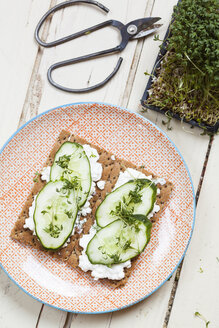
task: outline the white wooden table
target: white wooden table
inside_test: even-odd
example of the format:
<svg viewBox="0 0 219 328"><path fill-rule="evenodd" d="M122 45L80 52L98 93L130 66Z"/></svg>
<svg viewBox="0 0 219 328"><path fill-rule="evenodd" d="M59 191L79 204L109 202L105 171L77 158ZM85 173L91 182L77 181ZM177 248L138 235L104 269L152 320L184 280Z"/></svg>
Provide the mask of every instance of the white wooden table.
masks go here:
<svg viewBox="0 0 219 328"><path fill-rule="evenodd" d="M107 327L114 328L120 327L187 328L205 327L204 322L194 316L195 310L204 315L210 322L209 328L219 328L219 213L219 137L200 136L200 129L193 130L177 121L171 121L172 130L166 132L178 147L187 162L197 194L197 211L195 229L192 240L182 265L167 283L149 298L130 308L111 314L91 315L71 314L43 305L24 293L0 269L0 328L20 327L29 328ZM119 41L118 32L111 28L105 29L55 48L47 49L39 49L33 38L35 26L44 12L61 1L57 0L39 0L5 1L1 0L0 5L0 55L1 77L0 118L0 141L1 147L15 130L29 119L46 110L64 104L81 101L102 101L126 107L139 112L139 105L147 80L144 71L150 72L159 49L159 42L154 42L152 36L142 40L130 42L122 55L124 59L122 66L115 78L103 88L88 94L70 94L59 91L48 84L46 76L47 68L54 62L117 45ZM48 41L111 18L117 19L125 23L135 19L152 15L162 17L162 26L159 32L161 40L164 35L170 19L175 0L101 0L111 11L107 16L92 6L78 5L65 9L54 15L53 19L46 24L43 34ZM112 71L119 55L114 55L63 69L55 75L59 81L75 87L91 85L100 81ZM163 129L162 121L164 117L153 112L143 114Z"/></svg>

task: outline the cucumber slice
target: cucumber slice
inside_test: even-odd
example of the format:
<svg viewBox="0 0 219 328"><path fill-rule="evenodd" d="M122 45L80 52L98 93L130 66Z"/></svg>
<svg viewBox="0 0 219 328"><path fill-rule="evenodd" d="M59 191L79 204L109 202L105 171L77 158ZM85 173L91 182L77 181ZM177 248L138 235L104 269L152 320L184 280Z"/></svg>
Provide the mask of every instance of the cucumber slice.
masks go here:
<svg viewBox="0 0 219 328"><path fill-rule="evenodd" d="M68 180L72 184L72 188L76 191L77 195L78 206L79 208L83 206L89 194L92 182L91 175L90 163L82 146L77 143L65 142L58 151L55 156L54 162L51 168L50 177L50 181L63 180Z"/></svg>
<svg viewBox="0 0 219 328"><path fill-rule="evenodd" d="M149 214L153 208L156 198L157 189L154 183L147 179L138 179L134 180L131 180L107 195L103 201L99 206L96 211L96 221L99 226L103 227L116 220L125 216L129 216L135 214L141 214L147 216L148 212Z"/></svg>
<svg viewBox="0 0 219 328"><path fill-rule="evenodd" d="M101 264L105 265L110 266L114 264L122 263L133 258L141 253L144 249L150 238L150 234L152 223L145 217L145 223L139 220L135 220L134 224L129 224L124 221L119 219L109 224L103 228L98 231L95 235L90 241L87 247L86 253L90 262L93 264Z"/></svg>
<svg viewBox="0 0 219 328"><path fill-rule="evenodd" d="M70 235L73 229L74 223L77 215L78 209L76 197L74 190L68 189L66 183L61 181L47 183L37 196L35 204L34 218L35 228L36 234L44 248L54 250L60 248L66 241Z"/></svg>

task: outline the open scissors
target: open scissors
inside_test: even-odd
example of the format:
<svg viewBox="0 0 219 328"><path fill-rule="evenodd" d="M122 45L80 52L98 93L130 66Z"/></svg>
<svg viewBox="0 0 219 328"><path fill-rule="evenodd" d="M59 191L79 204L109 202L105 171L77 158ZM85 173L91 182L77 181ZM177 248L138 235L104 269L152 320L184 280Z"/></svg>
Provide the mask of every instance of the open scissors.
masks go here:
<svg viewBox="0 0 219 328"><path fill-rule="evenodd" d="M71 0L59 4L55 6L45 13L37 25L35 32L35 39L41 46L46 47L52 47L61 44L105 27L108 26L112 26L118 29L121 35L121 42L118 46L108 49L89 54L55 63L49 67L47 74L48 79L51 84L55 87L61 90L73 93L77 93L88 92L94 90L103 86L116 74L120 67L123 59L124 58L120 57L113 71L106 79L99 83L95 85L89 87L78 89L74 89L63 86L54 81L52 77L52 72L57 69L61 67L89 60L98 57L113 53L120 52L124 49L130 40L141 38L146 36L156 31L161 25L155 23L162 18L156 17L151 17L139 19L132 21L125 25L117 20L109 20L83 30L51 42L47 43L41 40L39 36L39 32L45 20L53 13L63 8L70 6L74 4L81 3L91 4L96 6L101 9L107 13L110 10L100 3L96 1L92 0Z"/></svg>

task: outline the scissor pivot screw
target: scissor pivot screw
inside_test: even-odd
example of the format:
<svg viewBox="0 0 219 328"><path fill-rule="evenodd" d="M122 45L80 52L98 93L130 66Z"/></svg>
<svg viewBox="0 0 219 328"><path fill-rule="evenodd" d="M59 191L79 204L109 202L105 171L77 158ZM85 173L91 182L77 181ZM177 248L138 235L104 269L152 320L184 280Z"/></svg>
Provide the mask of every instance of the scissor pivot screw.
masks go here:
<svg viewBox="0 0 219 328"><path fill-rule="evenodd" d="M135 25L129 25L127 28L127 32L132 35L137 33L137 26Z"/></svg>

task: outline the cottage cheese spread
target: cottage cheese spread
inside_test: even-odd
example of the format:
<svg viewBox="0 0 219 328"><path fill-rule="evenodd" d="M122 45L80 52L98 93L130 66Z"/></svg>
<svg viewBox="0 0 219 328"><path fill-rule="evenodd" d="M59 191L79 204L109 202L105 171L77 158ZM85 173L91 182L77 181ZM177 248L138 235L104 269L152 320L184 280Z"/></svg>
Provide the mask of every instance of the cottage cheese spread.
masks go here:
<svg viewBox="0 0 219 328"><path fill-rule="evenodd" d="M44 167L42 170L41 175L41 180L46 181L48 183L50 180L50 176L51 166L46 166L48 167Z"/></svg>
<svg viewBox="0 0 219 328"><path fill-rule="evenodd" d="M101 180L97 182L97 187L101 190L103 190L106 182L102 180Z"/></svg>
<svg viewBox="0 0 219 328"><path fill-rule="evenodd" d="M117 264L112 265L111 267L107 267L106 265L98 264L92 264L89 260L85 252L88 244L91 239L92 239L96 232L95 226L92 226L90 230L89 234L83 235L83 236L80 240L80 246L83 247L82 255L79 256L79 266L82 270L86 272L90 270L91 272L91 276L94 277L94 280L97 280L101 278L106 278L114 280L119 280L123 279L125 275L124 270L125 267L131 267L131 261L129 260L123 263Z"/></svg>
<svg viewBox="0 0 219 328"><path fill-rule="evenodd" d="M152 176L147 176L144 174L143 173L131 168L127 168L124 172L120 172L119 178L118 179L113 190L114 190L131 180L136 179L147 179L152 180Z"/></svg>
<svg viewBox="0 0 219 328"><path fill-rule="evenodd" d="M82 207L78 213L75 223L74 228L71 235L73 235L76 227L79 231L79 234L82 230L83 225L86 221L86 218L82 220L80 220L81 216L85 216L91 212L90 202L89 201L95 193L96 181L97 181L101 178L102 174L102 166L101 164L97 162L99 158L99 155L96 149L93 148L88 145L83 145L84 150L90 162L91 170L92 182L90 192L86 202L83 207ZM31 207L29 209L29 216L25 221L24 228L27 228L31 230L35 235L35 228L34 221L33 217L35 209L35 200L37 196L38 195L36 195L33 202ZM44 167L41 173L41 179L47 182L51 181L50 180L50 174L51 166L46 166L48 167ZM62 246L65 247L70 240L70 237L65 244Z"/></svg>
<svg viewBox="0 0 219 328"><path fill-rule="evenodd" d="M131 261L129 260L124 263L115 264L110 267L104 265L98 264L92 264L89 260L85 252L88 244L95 234L96 230L95 225L91 227L89 234L84 235L80 240L80 245L83 249L82 253L79 258L79 267L85 272L90 270L92 275L96 281L101 278L106 278L115 280L119 280L123 279L125 275L124 268L128 267L127 268L131 267ZM93 148L86 144L87 145L83 145L84 150L90 162L91 169L92 183L91 189L87 200L83 207L82 207L78 213L72 234L74 234L75 227L79 230L79 234L82 231L83 225L86 221L86 218L80 220L81 216L85 216L89 213L91 213L91 209L89 201L95 193L96 182L99 189L104 189L105 181L100 180L102 175L102 165L98 163L99 155L96 149ZM162 185L166 183L165 179L161 178L156 179L152 179L152 176L147 176L141 172L138 171L131 168L127 168L124 172L121 172L114 188L114 190L127 182L132 179L142 178L146 178L152 181L156 184L159 183ZM24 229L25 227L33 231L33 234L35 234L35 227L33 217L34 212L35 208L35 203L36 195L33 202L31 207L29 209L29 217L25 221ZM42 169L41 179L47 182L51 181L50 180L50 173L51 167L49 166ZM148 218L152 217L154 213L159 211L160 207L155 202L154 208L148 216ZM64 248L70 241L70 237L63 246ZM110 159L115 160L115 156L113 154ZM158 194L160 193L160 189L158 189Z"/></svg>
<svg viewBox="0 0 219 328"><path fill-rule="evenodd" d="M101 164L97 162L99 158L99 155L96 149L89 146L90 145L84 144L86 145L83 145L84 150L90 162L91 169L91 173L92 179L93 181L97 181L101 179L102 173L102 166Z"/></svg>
<svg viewBox="0 0 219 328"><path fill-rule="evenodd" d="M129 260L126 262L112 265L110 268L104 265L98 264L92 264L89 260L85 252L88 244L91 239L92 239L96 232L95 225L90 228L89 234L83 235L80 241L80 245L83 249L82 253L79 258L79 266L84 272L91 270L91 276L96 280L102 278L106 278L110 279L117 280L123 279L125 275L124 270L125 267L131 267L131 261ZM153 175L147 176L141 172L131 168L127 168L124 172L121 172L113 190L114 190L131 180L131 179L144 178L148 179L152 181L152 176ZM160 206L155 203L152 211L148 216L150 219L154 214L160 210ZM153 180L154 183L160 183L161 178L159 179Z"/></svg>

